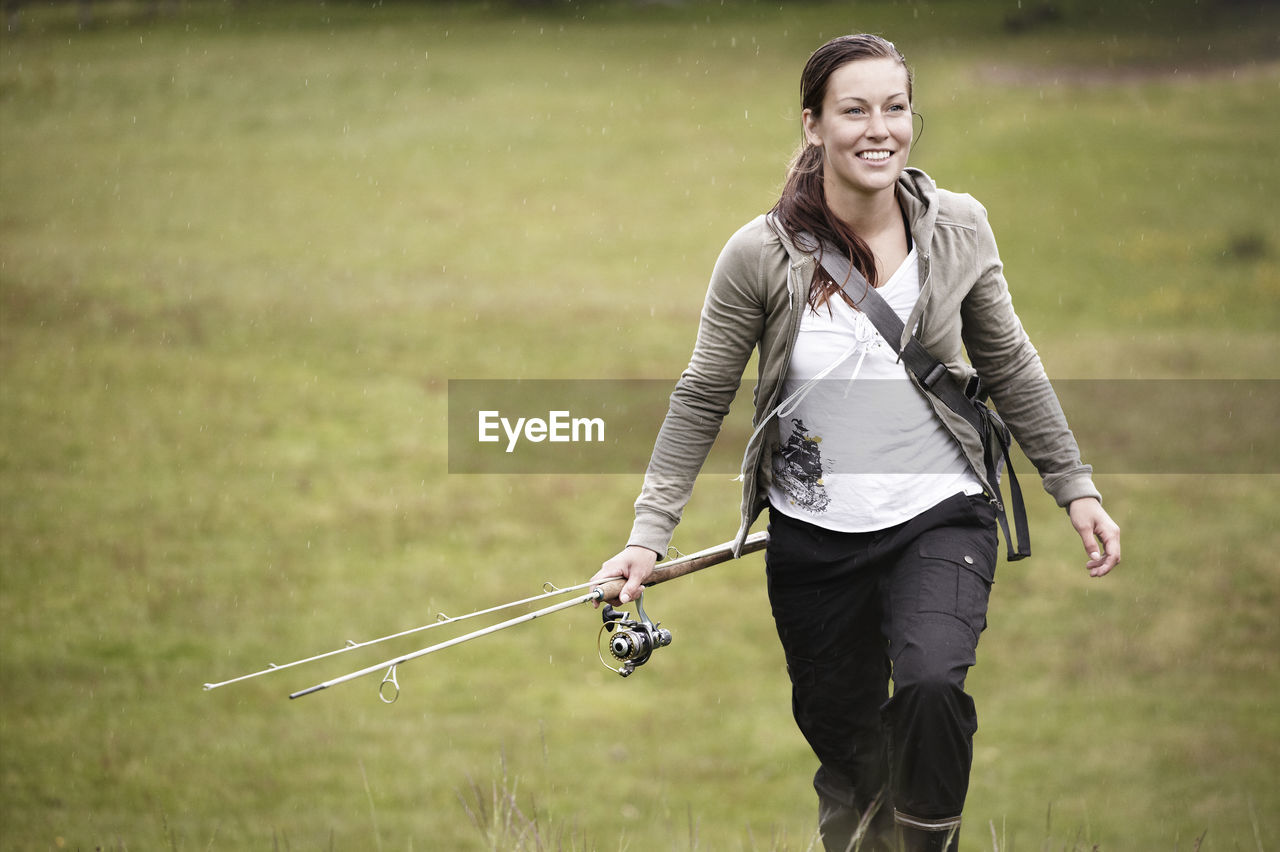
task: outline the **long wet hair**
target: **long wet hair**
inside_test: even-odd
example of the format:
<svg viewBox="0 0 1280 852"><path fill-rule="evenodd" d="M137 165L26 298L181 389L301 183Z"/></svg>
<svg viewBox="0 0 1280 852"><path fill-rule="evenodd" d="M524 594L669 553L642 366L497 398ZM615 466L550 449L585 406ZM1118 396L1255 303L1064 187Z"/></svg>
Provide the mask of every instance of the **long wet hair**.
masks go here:
<svg viewBox="0 0 1280 852"><path fill-rule="evenodd" d="M823 150L805 140L791 162L781 196L773 208L771 217L789 240L801 250L820 253L822 241L842 249L871 286L878 285L873 253L859 235L832 212L824 195ZM801 81L802 109L820 118L831 75L842 66L857 60L888 58L899 62L906 72L908 101L912 96L912 73L900 51L890 42L876 35L856 34L835 38L818 48L810 57L803 71ZM831 295L839 293L852 305L852 301L843 292L841 284L833 281L819 265L809 292L808 302L815 309L825 303ZM801 234L813 235L817 243Z"/></svg>

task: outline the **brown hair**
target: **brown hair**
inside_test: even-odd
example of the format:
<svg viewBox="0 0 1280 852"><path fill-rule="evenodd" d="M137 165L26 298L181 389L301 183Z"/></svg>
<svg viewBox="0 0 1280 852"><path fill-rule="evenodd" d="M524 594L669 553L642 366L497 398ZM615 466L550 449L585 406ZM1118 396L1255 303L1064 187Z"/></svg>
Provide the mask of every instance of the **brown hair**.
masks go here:
<svg viewBox="0 0 1280 852"><path fill-rule="evenodd" d="M790 241L803 251L821 252L821 242L828 242L842 249L851 259L852 264L873 287L877 283L874 257L865 242L829 209L823 187L823 159L821 148L805 142L792 160L780 198L773 208L772 217ZM908 101L912 96L912 75L904 57L891 42L870 33L837 37L818 48L810 57L802 73L801 84L802 108L820 118L830 76L839 68L850 62L867 59L888 58L898 61L907 73ZM832 294L844 292L819 266L810 289L808 301L815 308L823 304Z"/></svg>

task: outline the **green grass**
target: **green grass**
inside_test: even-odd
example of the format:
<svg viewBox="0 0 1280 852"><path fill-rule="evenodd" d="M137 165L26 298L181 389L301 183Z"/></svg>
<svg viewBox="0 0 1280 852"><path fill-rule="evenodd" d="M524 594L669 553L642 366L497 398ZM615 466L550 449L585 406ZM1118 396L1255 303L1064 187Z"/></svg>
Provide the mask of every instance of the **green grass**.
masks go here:
<svg viewBox="0 0 1280 852"><path fill-rule="evenodd" d="M772 203L797 136L796 87L803 58L827 36L859 28L886 32L909 54L926 130L912 158L948 187L972 192L989 207L1021 314L1056 377L1276 379L1280 241L1274 226L1276 109L1275 12L1159 2L1151 11L1100 12L1090 3L1063 3L1065 20L1012 37L999 24L1016 4L967 2L840 5L557 6L543 11L441 4L186 4L154 20L133 4L100 4L97 26L79 31L73 7L27 9L23 29L0 40L0 848L499 848L510 801L550 848L809 849L813 835L812 758L794 725L757 556L656 590L646 604L677 641L626 682L596 662L597 616L583 608L402 666L400 702L384 708L372 678L290 703L288 692L430 642L431 635L205 693L199 685L536 592L543 581L579 583L623 543L638 476L448 476L446 384L452 378L674 379L686 362L706 277L725 237ZM1252 476L1099 475L1126 540L1118 575L1090 583L1062 514L1032 487L1033 561L1000 569L988 632L970 682L982 714L965 844L998 849L1191 849L1267 849L1280 842L1277 714L1277 468ZM737 484L704 476L675 541L688 551L732 536ZM1119 402L1116 419L1139 436L1154 425ZM1230 420L1176 424L1183 431L1230 429Z"/></svg>

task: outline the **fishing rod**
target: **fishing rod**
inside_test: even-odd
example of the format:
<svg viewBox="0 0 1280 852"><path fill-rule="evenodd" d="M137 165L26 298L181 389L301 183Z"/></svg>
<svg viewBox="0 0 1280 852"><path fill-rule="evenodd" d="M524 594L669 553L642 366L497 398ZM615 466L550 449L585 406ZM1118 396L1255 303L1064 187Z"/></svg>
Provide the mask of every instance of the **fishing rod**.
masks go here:
<svg viewBox="0 0 1280 852"><path fill-rule="evenodd" d="M589 592L463 635L375 664L290 694L294 699L385 670L377 692L384 703L393 703L399 695L398 667L406 662L561 611L587 603L605 603L600 638L609 633L609 653L619 665L615 668L599 656L605 666L625 677L649 660L655 649L671 645L671 633L650 620L643 607L643 593L636 601L637 619L612 607L625 582L623 577L615 577L596 584L587 583L561 588L544 583L544 593L451 618L439 614L435 622L359 643L349 641L341 648L282 664L269 664L267 668L220 682L203 684L206 691L450 624L590 588ZM734 559L733 541L659 563L646 581L646 588ZM760 532L746 537L737 556L762 550L768 543L768 532Z"/></svg>
<svg viewBox="0 0 1280 852"><path fill-rule="evenodd" d="M524 599L503 604L451 618L439 612L435 622L359 643L349 640L340 648L283 664L268 663L267 668L217 683L205 683L203 688L207 691L275 672L411 635L462 621L550 598L572 591L589 587L590 582L562 589L553 587L549 583L544 585L544 593Z"/></svg>

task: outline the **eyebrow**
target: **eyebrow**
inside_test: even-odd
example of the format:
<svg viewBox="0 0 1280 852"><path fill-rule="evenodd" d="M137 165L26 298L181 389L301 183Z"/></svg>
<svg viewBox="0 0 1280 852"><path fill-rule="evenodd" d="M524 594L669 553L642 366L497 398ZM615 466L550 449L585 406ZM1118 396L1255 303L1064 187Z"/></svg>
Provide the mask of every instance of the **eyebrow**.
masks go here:
<svg viewBox="0 0 1280 852"><path fill-rule="evenodd" d="M858 96L846 95L837 98L837 103L844 101L853 101L863 103L869 103L867 99ZM888 96L884 100L891 100L909 97L905 91L902 91Z"/></svg>

